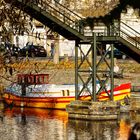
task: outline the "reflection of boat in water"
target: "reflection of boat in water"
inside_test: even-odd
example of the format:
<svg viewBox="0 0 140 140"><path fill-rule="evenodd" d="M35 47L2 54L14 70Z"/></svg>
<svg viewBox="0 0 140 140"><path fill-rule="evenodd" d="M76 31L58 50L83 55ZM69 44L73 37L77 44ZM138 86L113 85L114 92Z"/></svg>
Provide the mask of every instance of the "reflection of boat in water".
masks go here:
<svg viewBox="0 0 140 140"><path fill-rule="evenodd" d="M11 116L14 116L19 115L20 117L20 115L29 117L30 116L34 116L40 119L56 118L57 119L67 121L68 117L68 113L66 111L62 110L56 110L52 109L54 110L48 109L32 108L24 108L22 109L18 107L13 107L12 109L8 108L5 109L4 112L5 115L13 117Z"/></svg>
<svg viewBox="0 0 140 140"><path fill-rule="evenodd" d="M75 85L62 85L46 84L44 83L25 86L27 87L25 88L21 85L23 84L15 83L8 87L7 87L3 96L4 101L8 104L11 104L15 106L28 107L48 108L59 109L65 109L66 105L68 105L70 102L71 101L75 100ZM125 97L130 95L130 83L126 83L128 84L123 84L114 88L114 100L121 100ZM107 94L105 91L102 91L97 97L99 101L101 101L108 100L109 98L108 94L110 93L110 87L108 84L106 88L108 92ZM88 91L83 91L80 96L80 100L89 100L92 98L91 97ZM100 83L97 83L96 87L97 91L100 87ZM79 88L82 88L82 85L79 85ZM89 89L91 89L90 85L89 83ZM22 92L24 91L25 93Z"/></svg>

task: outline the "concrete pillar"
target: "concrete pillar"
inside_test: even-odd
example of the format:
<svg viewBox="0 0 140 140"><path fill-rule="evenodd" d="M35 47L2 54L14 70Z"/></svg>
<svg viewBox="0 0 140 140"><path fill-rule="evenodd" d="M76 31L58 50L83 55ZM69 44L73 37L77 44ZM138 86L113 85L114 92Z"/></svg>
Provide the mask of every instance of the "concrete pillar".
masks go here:
<svg viewBox="0 0 140 140"><path fill-rule="evenodd" d="M102 102L96 101L98 102L87 101L77 100L75 101L71 101L69 105L66 106L66 110L68 113L68 117L74 119L92 120L117 120L119 118L120 112L120 107L117 102L111 101Z"/></svg>
<svg viewBox="0 0 140 140"><path fill-rule="evenodd" d="M55 45L54 49L54 53L53 60L54 64L58 64L59 62L59 37L55 40L55 44L53 45Z"/></svg>

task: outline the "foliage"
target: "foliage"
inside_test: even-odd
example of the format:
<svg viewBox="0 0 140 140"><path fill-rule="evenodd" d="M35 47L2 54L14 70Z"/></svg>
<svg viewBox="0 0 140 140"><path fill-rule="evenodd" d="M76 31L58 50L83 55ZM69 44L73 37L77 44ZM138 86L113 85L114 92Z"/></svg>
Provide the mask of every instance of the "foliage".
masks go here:
<svg viewBox="0 0 140 140"><path fill-rule="evenodd" d="M11 41L12 36L16 34L21 35L25 34L24 33L24 32L29 33L30 29L31 31L32 25L32 21L30 17L25 13L20 10L22 9L17 9L17 8L12 6L12 3L10 4L5 3L4 0L0 0L0 36L2 37L2 41Z"/></svg>
<svg viewBox="0 0 140 140"><path fill-rule="evenodd" d="M68 0L70 1L64 0L63 4L64 3L68 3L70 9L74 10L76 12L81 14L82 16L87 17L98 17L103 16L109 13L112 9L118 5L119 1L120 0Z"/></svg>

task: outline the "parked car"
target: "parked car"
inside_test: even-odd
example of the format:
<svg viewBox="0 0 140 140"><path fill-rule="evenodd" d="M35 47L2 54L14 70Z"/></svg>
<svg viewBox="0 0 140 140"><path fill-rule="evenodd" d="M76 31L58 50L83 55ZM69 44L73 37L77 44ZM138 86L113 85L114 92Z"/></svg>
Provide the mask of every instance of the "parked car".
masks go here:
<svg viewBox="0 0 140 140"><path fill-rule="evenodd" d="M44 47L43 46L35 45L27 45L21 49L20 50L20 56L24 56L35 57L46 57L47 55L47 53Z"/></svg>
<svg viewBox="0 0 140 140"><path fill-rule="evenodd" d="M118 49L114 49L114 58L120 59L124 59L128 58L128 56L119 50ZM111 58L111 51L108 51L106 58L107 56L107 58Z"/></svg>

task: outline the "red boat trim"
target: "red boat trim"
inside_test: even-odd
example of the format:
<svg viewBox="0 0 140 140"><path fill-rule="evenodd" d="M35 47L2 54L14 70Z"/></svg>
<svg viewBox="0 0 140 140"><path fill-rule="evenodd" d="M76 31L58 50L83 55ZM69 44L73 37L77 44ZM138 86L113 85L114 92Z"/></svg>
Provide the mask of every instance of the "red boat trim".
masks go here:
<svg viewBox="0 0 140 140"><path fill-rule="evenodd" d="M107 96L101 96L103 95L99 96L99 100L100 99L110 98ZM129 92L127 93L122 93L114 95L114 96L118 96L126 94L129 94Z"/></svg>

